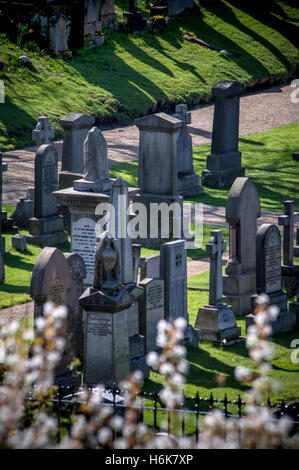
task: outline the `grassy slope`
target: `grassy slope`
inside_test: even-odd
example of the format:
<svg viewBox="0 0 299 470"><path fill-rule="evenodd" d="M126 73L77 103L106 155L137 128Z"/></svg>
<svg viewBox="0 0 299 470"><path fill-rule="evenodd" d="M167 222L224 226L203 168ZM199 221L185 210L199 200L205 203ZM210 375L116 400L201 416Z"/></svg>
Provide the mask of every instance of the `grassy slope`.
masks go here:
<svg viewBox="0 0 299 470"><path fill-rule="evenodd" d="M246 169L246 176L251 178L256 186L261 202L262 210L283 211L283 200L292 199L295 201L295 210L299 211L299 199L298 182L299 162L292 160L292 152L298 150L299 146L299 123L293 123L288 125L262 133L253 134L249 136L241 138L239 147L242 153L242 164ZM205 188L205 194L192 199L187 197L185 200L194 202L225 206L229 189L221 189ZM134 162L112 166L110 170L112 176L122 176L131 186L136 186L138 181L138 162ZM206 168L206 158L210 150L210 144L199 146L194 148L194 166L195 172L201 175L202 170Z"/></svg>
<svg viewBox="0 0 299 470"><path fill-rule="evenodd" d="M106 35L106 46L87 51L82 51L67 64L36 52L29 52L33 62L32 71L20 66L18 59L22 50L0 38L0 58L6 65L0 77L5 82L6 102L0 105L0 151L31 144L31 132L39 115L48 115L58 131L58 119L70 111L92 113L102 122L112 117L123 122L128 122L134 117L154 110L157 103L164 104L184 101L193 104L201 97L209 97L212 86L221 79L235 79L245 83L255 78L281 74L294 69L299 62L299 39L298 30L299 10L291 6L291 0L286 3L271 1L267 2L267 8L259 11L256 7L251 9L236 0L228 2L204 2L199 9L197 1L193 11L187 11L176 19L162 35L128 35L116 33ZM184 40L181 31L198 34L200 38L231 52L241 54L239 58L231 59L224 55ZM118 2L120 15L125 2Z"/></svg>

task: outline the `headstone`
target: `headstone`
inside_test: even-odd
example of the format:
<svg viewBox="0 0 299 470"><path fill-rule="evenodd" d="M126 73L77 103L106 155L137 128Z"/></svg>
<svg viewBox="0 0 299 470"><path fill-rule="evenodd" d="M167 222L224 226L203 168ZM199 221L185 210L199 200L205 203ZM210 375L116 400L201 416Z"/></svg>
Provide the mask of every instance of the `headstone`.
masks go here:
<svg viewBox="0 0 299 470"><path fill-rule="evenodd" d="M202 184L206 186L220 188L230 186L236 178L244 176L245 170L241 165L241 154L238 149L239 129L239 106L240 96L244 89L240 83L226 80L222 80L212 88L215 105L212 136L211 154L207 158L207 169L202 172Z"/></svg>
<svg viewBox="0 0 299 470"><path fill-rule="evenodd" d="M130 344L128 327L129 323L128 315L132 305L141 294L141 290L133 283L125 285L120 284L123 277L120 268L120 243L108 232L104 232L97 245L95 257L95 272L93 286L88 288L80 298L80 304L84 308L86 319L84 342L84 383L89 386L100 384L110 385L126 378L130 371Z"/></svg>
<svg viewBox="0 0 299 470"><path fill-rule="evenodd" d="M13 224L20 228L28 228L29 224L29 220L34 216L34 188L30 188L26 193L25 197L19 195L19 201L16 206L15 211L11 215L11 219L13 220Z"/></svg>
<svg viewBox="0 0 299 470"><path fill-rule="evenodd" d="M67 235L64 231L64 227L63 218L58 213L58 208L57 201L52 192L57 191L58 165L58 158L56 149L51 145L42 145L38 150L35 157L35 186L34 209L34 217L29 220L29 235L26 234L27 242L43 246L55 245L63 242L67 240Z"/></svg>
<svg viewBox="0 0 299 470"><path fill-rule="evenodd" d="M49 22L49 44L50 50L57 53L61 53L65 52L69 50L69 41L71 29L71 21L69 16L62 13L63 12L56 11L53 15Z"/></svg>
<svg viewBox="0 0 299 470"><path fill-rule="evenodd" d="M184 10L188 8L192 8L194 4L194 0L166 0L166 2L164 2L168 4L168 13L170 16L174 16L179 14L183 12Z"/></svg>
<svg viewBox="0 0 299 470"><path fill-rule="evenodd" d="M34 302L34 324L39 317L44 316L44 305L47 301L51 301L57 306L63 305L67 307L67 295L72 283L71 275L68 263L62 253L57 248L45 247L40 254L33 269L30 287L30 294ZM56 377L63 376L67 377L71 380L71 374L69 370L69 366L74 358L71 346L70 339L67 335L67 324L70 319L68 315L59 331L58 335L64 338L66 342L65 348L61 359L54 372Z"/></svg>
<svg viewBox="0 0 299 470"><path fill-rule="evenodd" d="M107 144L103 135L99 129L95 126L90 129L84 142L84 168L83 179L75 180L73 186L76 191L89 191L99 193L111 190L112 183L108 167Z"/></svg>
<svg viewBox="0 0 299 470"><path fill-rule="evenodd" d="M278 224L283 226L283 254L282 277L283 282L286 287L291 290L294 295L299 288L299 265L294 265L293 261L294 253L294 226L299 220L299 212L294 212L294 201L284 201L284 215L278 216Z"/></svg>
<svg viewBox="0 0 299 470"><path fill-rule="evenodd" d="M299 257L299 228L297 228L296 231L296 245L294 247L294 257Z"/></svg>
<svg viewBox="0 0 299 470"><path fill-rule="evenodd" d="M6 171L7 171L7 164L3 164L2 161L2 153L0 153L0 251L3 255L5 252L5 238L1 235L2 227L2 221L3 217L2 212L2 190L3 172Z"/></svg>
<svg viewBox="0 0 299 470"><path fill-rule="evenodd" d="M138 242L147 247L158 248L162 242L166 242L175 238L182 238L183 222L183 197L178 195L177 180L177 142L180 131L183 125L182 121L163 113L159 113L137 119L135 123L140 132L139 147L138 184L140 189L140 193L134 197L134 202L143 204L146 209L147 217L143 224L146 232L146 236L142 238L136 238ZM162 217L160 212L153 213L152 206L163 204L168 208L173 204L176 206L177 214L170 213L167 219ZM158 228L158 232L154 238L150 230L155 223ZM165 229L165 233L161 229L162 225Z"/></svg>
<svg viewBox="0 0 299 470"><path fill-rule="evenodd" d="M174 117L182 121L183 125L178 136L177 145L177 153L178 161L177 165L178 177L178 193L183 196L195 196L203 193L203 189L199 184L199 176L194 173L192 139L189 134L187 124L191 123L191 113L187 111L187 104L180 104L175 107L175 113Z"/></svg>
<svg viewBox="0 0 299 470"><path fill-rule="evenodd" d="M32 140L36 143L38 147L44 144L50 144L52 140L53 140L55 136L55 132L54 128L50 126L49 118L44 116L40 116L42 117L38 117L38 121L36 127L32 132Z"/></svg>
<svg viewBox="0 0 299 470"><path fill-rule="evenodd" d="M103 44L104 36L101 35L102 29L102 25L99 19L99 0L85 0L84 5L84 48L90 48L95 47Z"/></svg>
<svg viewBox="0 0 299 470"><path fill-rule="evenodd" d="M276 334L284 332L290 331L294 328L296 321L296 315L288 311L287 306L287 295L282 289L281 258L281 242L279 229L276 225L264 224L258 228L256 239L256 286L257 295L253 296L252 301L252 311L254 312L256 305L256 298L261 294L267 294L269 301L269 305L276 305L279 309L279 313L276 320L269 322L272 329L272 334ZM253 322L254 316L253 314L246 316L246 322L247 328Z"/></svg>
<svg viewBox="0 0 299 470"><path fill-rule="evenodd" d="M26 237L25 235L17 234L15 235L13 235L11 239L12 243L12 246L16 249L20 251L25 251L26 249Z"/></svg>
<svg viewBox="0 0 299 470"><path fill-rule="evenodd" d="M222 230L212 230L211 235L210 242L206 244L206 252L210 259L210 275L209 298L209 304L199 309L195 325L195 330L198 335L198 339L202 341L209 341L221 343L224 339L230 343L235 342L240 336L241 332L241 328L237 326L236 319L233 310L230 305L225 304L222 300L223 296L222 271L222 255L226 250L226 242L222 239Z"/></svg>
<svg viewBox="0 0 299 470"><path fill-rule="evenodd" d="M142 296L140 299L139 315L140 329L141 334L145 336L145 347L146 353L157 350L156 340L157 334L157 326L160 320L164 319L164 281L159 279L154 279L146 278L139 283L139 287L142 287L144 291Z"/></svg>
<svg viewBox="0 0 299 470"><path fill-rule="evenodd" d="M88 131L91 129L95 122L94 117L87 115L72 112L60 119L60 124L64 131L62 155L62 162L61 171L82 175L84 170L84 159L83 150L84 142L87 136Z"/></svg>
<svg viewBox="0 0 299 470"><path fill-rule="evenodd" d="M154 254L146 257L141 258L140 261L140 281L144 280L146 278L159 278L160 274L160 254Z"/></svg>
<svg viewBox="0 0 299 470"><path fill-rule="evenodd" d="M182 317L188 322L187 303L187 258L184 240L178 240L161 245L160 252L160 277L164 282L165 304L165 317L166 319Z"/></svg>
<svg viewBox="0 0 299 470"><path fill-rule="evenodd" d="M82 308L79 303L79 297L82 295L84 288L83 282L86 275L86 271L85 264L82 257L75 253L65 253L64 256L69 266L72 282L67 294L67 300L68 316L70 320L67 325L67 334L71 343L74 357L79 358L81 361L83 358L83 313Z"/></svg>
<svg viewBox="0 0 299 470"><path fill-rule="evenodd" d="M102 26L103 28L107 28L111 30L115 29L116 27L117 19L115 11L115 0L102 0L101 3L101 9L100 14Z"/></svg>
<svg viewBox="0 0 299 470"><path fill-rule="evenodd" d="M247 314L251 312L251 296L255 294L256 290L256 242L257 220L260 216L260 204L258 195L255 186L249 178L242 178L240 177L236 179L231 188L228 196L226 208L226 220L229 225L230 234L229 255L229 260L227 264L223 278L223 283L224 301L233 307L235 315Z"/></svg>
<svg viewBox="0 0 299 470"><path fill-rule="evenodd" d="M137 0L129 0L129 10L128 12L124 12L123 16L126 21L127 27L132 31L140 31L145 29L147 25L147 21L143 17L142 12L139 12L138 9Z"/></svg>
<svg viewBox="0 0 299 470"><path fill-rule="evenodd" d="M84 283L91 285L93 281L94 271L94 261L96 241L96 237L95 226L96 224L94 220L88 217L81 217L73 221L71 232L71 251L76 254L80 255L83 259L85 263L86 269L86 274Z"/></svg>

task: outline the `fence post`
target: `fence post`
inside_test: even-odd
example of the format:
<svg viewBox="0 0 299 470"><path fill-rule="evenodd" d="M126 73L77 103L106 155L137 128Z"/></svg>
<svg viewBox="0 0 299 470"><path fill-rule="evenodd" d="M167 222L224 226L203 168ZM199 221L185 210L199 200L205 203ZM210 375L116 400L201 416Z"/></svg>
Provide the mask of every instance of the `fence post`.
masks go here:
<svg viewBox="0 0 299 470"><path fill-rule="evenodd" d="M196 430L195 434L196 439L196 443L198 443L199 435L199 429L198 425L199 415L199 404L200 400L199 399L199 395L197 391L195 400L196 418Z"/></svg>

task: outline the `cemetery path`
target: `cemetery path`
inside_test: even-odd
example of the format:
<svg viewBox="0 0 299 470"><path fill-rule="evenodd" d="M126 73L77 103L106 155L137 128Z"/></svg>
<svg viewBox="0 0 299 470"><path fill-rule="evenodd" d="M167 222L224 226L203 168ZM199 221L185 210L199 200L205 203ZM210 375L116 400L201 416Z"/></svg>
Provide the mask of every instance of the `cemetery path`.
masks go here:
<svg viewBox="0 0 299 470"><path fill-rule="evenodd" d="M291 102L291 94L294 89L289 85L277 86L245 95L240 99L240 137L254 133L269 130L289 123L298 121L298 105ZM3 204L16 204L19 196L24 196L28 188L34 186L34 159L36 147L22 149L3 153L3 162L8 164L8 171L3 174ZM137 159L138 145L138 130L135 125L102 131L108 143L109 166L119 163L132 161ZM192 122L188 127L195 147L211 141L214 105L210 105L198 106L191 111L192 117ZM59 159L61 161L62 147L62 141L56 141L55 145L58 151Z"/></svg>
<svg viewBox="0 0 299 470"><path fill-rule="evenodd" d="M29 303L22 304L7 308L1 310L0 323L0 327L11 322L13 321L17 321L22 320L26 318L33 317L34 313L34 302L27 302Z"/></svg>

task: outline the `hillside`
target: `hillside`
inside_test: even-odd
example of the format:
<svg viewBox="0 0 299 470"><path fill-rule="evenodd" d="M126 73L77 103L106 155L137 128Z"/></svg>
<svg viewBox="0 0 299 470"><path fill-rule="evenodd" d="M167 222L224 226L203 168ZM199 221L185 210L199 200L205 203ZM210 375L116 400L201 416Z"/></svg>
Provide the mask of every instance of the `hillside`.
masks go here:
<svg viewBox="0 0 299 470"><path fill-rule="evenodd" d="M29 44L27 51L34 66L30 69L20 65L19 58L26 48L21 49L0 35L0 78L5 83L5 103L0 105L0 151L31 144L31 132L39 115L48 115L59 136L61 131L58 124L59 118L70 111L94 114L99 125L132 122L134 117L161 109L172 110L174 103L183 102L193 105L210 97L211 87L221 79L235 79L247 85L273 77L284 78L290 73L296 74L299 63L299 36L298 32L299 12L294 1L282 2L271 1L263 2L263 7L243 5L239 0L212 2L197 2L194 8L182 14L160 35L147 34L139 35L116 33L105 34L105 45L94 50L76 51L71 61L67 62L53 58ZM185 40L182 31L222 48L221 53ZM117 1L119 16L126 2ZM237 55L232 58L227 52Z"/></svg>

